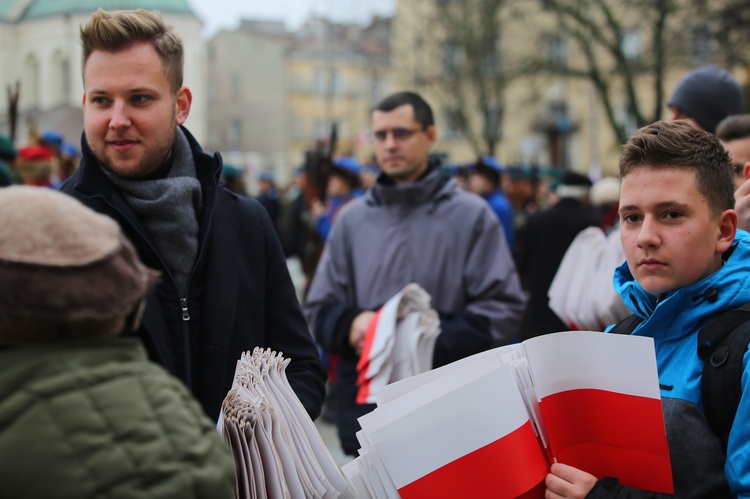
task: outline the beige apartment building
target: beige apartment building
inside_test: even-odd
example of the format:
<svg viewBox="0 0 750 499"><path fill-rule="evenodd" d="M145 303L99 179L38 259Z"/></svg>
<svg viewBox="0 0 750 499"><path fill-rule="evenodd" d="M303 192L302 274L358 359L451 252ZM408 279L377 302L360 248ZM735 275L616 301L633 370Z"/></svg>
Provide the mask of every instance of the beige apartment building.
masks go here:
<svg viewBox="0 0 750 499"><path fill-rule="evenodd" d="M508 7L500 10L496 55L486 62L485 69L490 77L505 73L508 77L501 97L490 103L489 111L501 116L495 156L505 164L535 164L545 167L569 168L594 175L607 174L616 175L620 143L610 124L599 94L589 79L565 75L563 71L533 71L534 67L579 68L584 54L578 44L560 30L557 18L540 8L540 2L529 0L520 2L505 2ZM471 0L398 0L392 30L393 73L395 89L413 89L423 94L435 109L439 138L436 150L447 155L449 163L466 163L477 157L476 145L485 146L482 137L487 133L480 109L489 109L479 105L476 81L461 72L472 55L451 41L461 33L455 31L457 23L465 22L459 11L452 11L454 15L445 17L446 8L471 8L478 3ZM709 63L721 65L712 41L700 36L705 31L700 19L686 19L672 15L667 28L673 33L682 33L681 38L667 40L675 49L662 85L664 96L659 118L669 118L666 100L680 77L694 67ZM617 11L617 20L624 28L621 34L622 51L628 60L639 61L651 42L649 29L636 11ZM615 66L611 57L593 42L590 49L602 63L604 80L616 82L609 87L613 117L628 134L637 128L625 90L607 69ZM634 87L640 105L650 114L656 101L653 80L647 76L635 80ZM474 144L462 129L458 108L464 111L464 117L474 131ZM740 67L734 67L735 73L741 84L747 84L748 74ZM492 66L498 61L502 62L500 67Z"/></svg>
<svg viewBox="0 0 750 499"><path fill-rule="evenodd" d="M329 142L334 123L337 131L336 155L353 155L362 162L370 157L369 117L372 106L390 90L390 19L376 18L367 26L340 24L313 17L295 32L287 32L282 23L244 20L237 30L221 32L209 41L209 148L221 151L229 161L244 168L251 178L261 171L273 171L281 184L290 180L293 169L303 164L306 152L314 150L317 144Z"/></svg>

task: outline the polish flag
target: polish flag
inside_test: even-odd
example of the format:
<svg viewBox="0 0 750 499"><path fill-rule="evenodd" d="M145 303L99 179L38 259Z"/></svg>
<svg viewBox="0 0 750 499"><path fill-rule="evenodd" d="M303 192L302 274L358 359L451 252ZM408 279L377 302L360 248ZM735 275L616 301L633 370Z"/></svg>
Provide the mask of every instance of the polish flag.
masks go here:
<svg viewBox="0 0 750 499"><path fill-rule="evenodd" d="M661 402L656 363L652 338L591 332L565 332L531 339L523 342L538 401L550 454L557 461L586 471L598 477L615 476L624 485L654 492L673 493L671 467Z"/></svg>
<svg viewBox="0 0 750 499"><path fill-rule="evenodd" d="M544 480L548 471L548 464L517 386L513 369L507 365L500 365L498 360L486 357L482 366L472 366L469 373L459 371L414 389L409 394L391 401L359 419L370 446L369 451L374 449L399 495L403 498L446 497L540 498L544 496Z"/></svg>
<svg viewBox="0 0 750 499"><path fill-rule="evenodd" d="M358 375L357 381L358 389L356 400L359 404L376 403L379 392L390 383L422 373L431 369L434 346L439 329L439 319L437 314L430 306L430 295L417 284L411 282L391 298L376 312L367 329L361 354L357 365Z"/></svg>

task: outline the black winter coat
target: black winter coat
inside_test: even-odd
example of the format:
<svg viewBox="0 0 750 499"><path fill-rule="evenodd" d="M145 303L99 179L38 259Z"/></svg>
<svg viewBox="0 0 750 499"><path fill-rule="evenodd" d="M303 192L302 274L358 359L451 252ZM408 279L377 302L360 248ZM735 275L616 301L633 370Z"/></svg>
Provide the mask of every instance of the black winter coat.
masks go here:
<svg viewBox="0 0 750 499"><path fill-rule="evenodd" d="M517 265L525 288L529 293L529 299L521 325L523 340L551 332L568 330L567 326L549 307L548 291L563 258L574 238L585 228L598 225L600 218L596 212L576 199L564 197L549 209L530 215L517 248Z"/></svg>
<svg viewBox="0 0 750 499"><path fill-rule="evenodd" d="M277 350L292 361L285 370L291 386L312 418L319 416L324 396L325 371L299 304L274 227L265 210L257 201L231 193L218 185L222 162L219 154L207 155L185 128L181 128L191 145L204 200L200 223L199 249L197 261L188 285L187 297L181 296L170 274L146 231L115 187L100 169L82 136L82 166L60 189L96 211L108 215L117 221L145 264L162 272L161 283L148 299L140 328L135 334L143 340L150 357L186 383L210 417L216 420L224 397L231 386L236 364L242 353L257 346Z"/></svg>

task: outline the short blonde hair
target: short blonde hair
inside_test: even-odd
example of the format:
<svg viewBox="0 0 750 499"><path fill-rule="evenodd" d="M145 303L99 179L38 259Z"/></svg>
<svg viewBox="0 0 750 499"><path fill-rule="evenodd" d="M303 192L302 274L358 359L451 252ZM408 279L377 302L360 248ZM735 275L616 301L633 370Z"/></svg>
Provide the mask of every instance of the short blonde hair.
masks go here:
<svg viewBox="0 0 750 499"><path fill-rule="evenodd" d="M164 22L160 12L156 11L152 12L141 9L106 11L100 7L91 17L88 23L80 28L80 35L82 46L82 69L84 69L87 61L93 51L98 50L113 52L123 50L138 42L148 42L153 46L165 67L172 91L176 93L183 85L184 50L181 38L168 26Z"/></svg>

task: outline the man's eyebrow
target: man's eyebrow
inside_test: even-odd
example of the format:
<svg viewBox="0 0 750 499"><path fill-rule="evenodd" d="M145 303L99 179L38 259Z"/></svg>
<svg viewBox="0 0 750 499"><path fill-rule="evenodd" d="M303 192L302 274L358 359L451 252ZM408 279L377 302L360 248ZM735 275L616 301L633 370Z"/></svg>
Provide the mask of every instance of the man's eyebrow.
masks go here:
<svg viewBox="0 0 750 499"><path fill-rule="evenodd" d="M156 90L148 87L137 87L126 90L128 94L134 94L147 92L151 93L156 92ZM112 93L111 91L103 88L97 89L99 88L95 88L91 90L90 89L89 93L94 94L108 94Z"/></svg>
<svg viewBox="0 0 750 499"><path fill-rule="evenodd" d="M659 209L674 208L683 208L688 206L688 204L672 200L668 200L654 204L655 208ZM627 205L619 207L619 211L627 211L640 210L641 208L636 205Z"/></svg>

